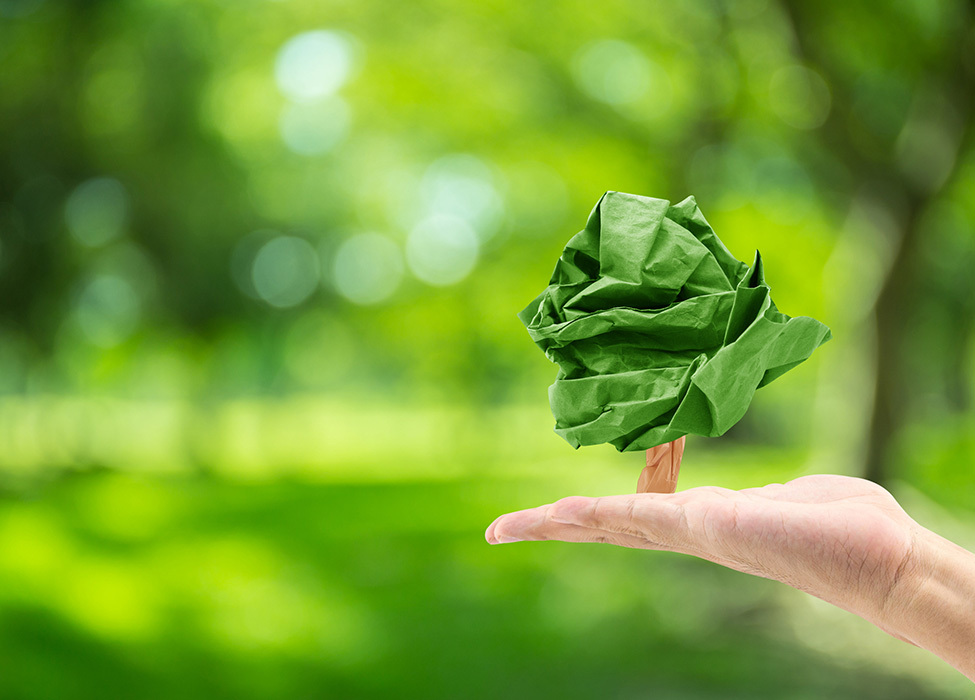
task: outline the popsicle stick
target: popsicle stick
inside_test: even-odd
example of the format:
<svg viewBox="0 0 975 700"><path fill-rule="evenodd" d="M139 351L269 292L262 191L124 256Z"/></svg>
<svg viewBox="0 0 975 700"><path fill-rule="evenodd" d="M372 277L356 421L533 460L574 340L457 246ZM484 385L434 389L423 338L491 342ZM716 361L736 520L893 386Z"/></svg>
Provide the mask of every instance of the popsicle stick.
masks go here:
<svg viewBox="0 0 975 700"><path fill-rule="evenodd" d="M682 458L685 445L685 436L676 440L648 449L646 455L646 465L639 478L637 488L638 493L656 492L661 493L671 493L675 492Z"/></svg>

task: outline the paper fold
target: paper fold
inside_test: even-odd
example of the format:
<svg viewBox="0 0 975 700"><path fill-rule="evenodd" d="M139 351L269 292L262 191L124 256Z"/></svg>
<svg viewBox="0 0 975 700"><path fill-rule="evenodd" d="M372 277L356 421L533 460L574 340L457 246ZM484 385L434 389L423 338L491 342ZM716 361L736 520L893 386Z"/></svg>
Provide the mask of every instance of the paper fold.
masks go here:
<svg viewBox="0 0 975 700"><path fill-rule="evenodd" d="M808 358L817 347L831 338L828 327L809 317L790 318L774 307L759 253L751 267L733 257L708 224L692 196L671 207L669 201L609 191L601 197L584 228L569 241L545 290L519 314L532 339L560 369L549 392L556 432L574 446L611 443L621 451L644 450L689 434L716 436L723 434L744 415L756 390Z"/></svg>

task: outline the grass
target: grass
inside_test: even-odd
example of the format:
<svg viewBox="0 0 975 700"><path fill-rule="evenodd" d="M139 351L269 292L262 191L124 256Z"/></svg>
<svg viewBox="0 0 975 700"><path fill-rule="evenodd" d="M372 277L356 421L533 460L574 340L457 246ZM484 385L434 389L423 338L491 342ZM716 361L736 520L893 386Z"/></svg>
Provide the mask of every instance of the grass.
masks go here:
<svg viewBox="0 0 975 700"><path fill-rule="evenodd" d="M629 468L609 469L595 457L558 472L527 465L472 464L455 478L330 483L293 477L248 481L210 473L155 475L93 470L67 475L39 489L8 494L0 506L0 696L11 699L132 697L137 698L530 698L940 698L959 697L945 685L950 671L895 672L870 663L854 663L809 647L795 631L790 611L804 596L782 586L679 555L552 543L488 547L481 538L484 527L501 511L552 500L568 490L633 481ZM758 473L789 471L792 456L764 456ZM728 465L702 452L697 470L706 479ZM730 481L751 479L742 465ZM881 632L868 641L884 650Z"/></svg>

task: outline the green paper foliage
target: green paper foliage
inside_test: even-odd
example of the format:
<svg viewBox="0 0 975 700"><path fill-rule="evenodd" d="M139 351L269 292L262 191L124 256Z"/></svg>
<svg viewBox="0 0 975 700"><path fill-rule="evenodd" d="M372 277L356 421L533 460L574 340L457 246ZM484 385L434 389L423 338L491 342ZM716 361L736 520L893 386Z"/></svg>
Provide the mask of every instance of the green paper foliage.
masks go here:
<svg viewBox="0 0 975 700"><path fill-rule="evenodd" d="M771 298L758 251L751 267L737 260L716 236L691 196L672 207L669 201L610 191L601 197L584 228L570 240L556 266L549 286L519 314L532 339L560 369L549 393L557 433L575 447L609 442L621 451L643 450L691 434L715 437L728 431L746 412L755 391L805 360L832 335L827 327L809 316L792 318L779 312Z"/></svg>

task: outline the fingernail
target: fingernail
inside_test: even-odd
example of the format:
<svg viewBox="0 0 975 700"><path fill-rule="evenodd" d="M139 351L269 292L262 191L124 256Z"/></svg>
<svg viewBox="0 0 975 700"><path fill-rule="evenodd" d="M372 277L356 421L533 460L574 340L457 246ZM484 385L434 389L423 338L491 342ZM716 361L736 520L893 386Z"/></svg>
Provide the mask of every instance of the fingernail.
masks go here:
<svg viewBox="0 0 975 700"><path fill-rule="evenodd" d="M508 543L519 542L523 539L509 536L502 536L497 539L497 543L502 544Z"/></svg>

